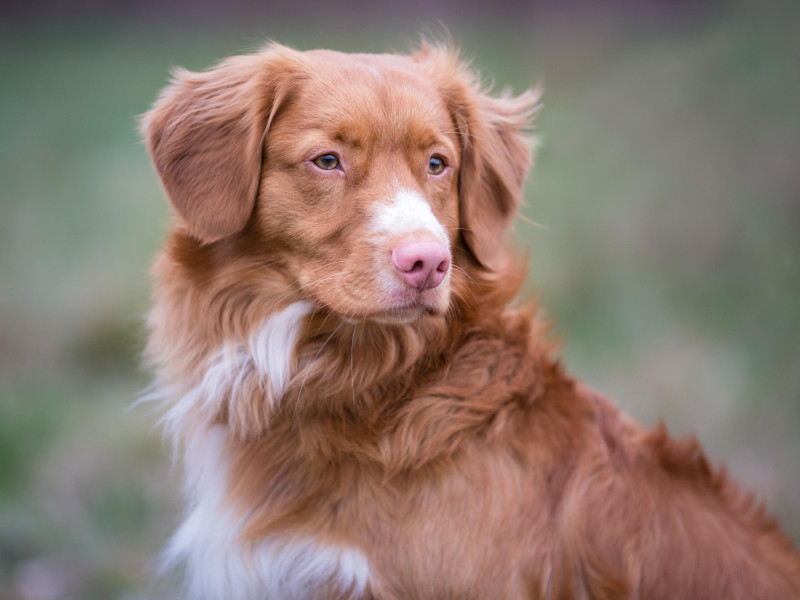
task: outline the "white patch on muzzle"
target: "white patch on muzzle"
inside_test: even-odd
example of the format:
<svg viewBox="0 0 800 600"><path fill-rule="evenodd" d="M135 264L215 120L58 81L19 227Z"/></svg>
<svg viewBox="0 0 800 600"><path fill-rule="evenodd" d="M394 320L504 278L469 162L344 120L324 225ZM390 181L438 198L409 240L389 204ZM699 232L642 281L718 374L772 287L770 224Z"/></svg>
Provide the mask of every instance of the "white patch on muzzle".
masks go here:
<svg viewBox="0 0 800 600"><path fill-rule="evenodd" d="M397 235L419 233L429 233L435 239L441 242L449 249L449 240L445 229L441 223L435 216L426 200L417 193L406 189L400 189L389 204L378 204L374 210L371 230L378 235Z"/></svg>

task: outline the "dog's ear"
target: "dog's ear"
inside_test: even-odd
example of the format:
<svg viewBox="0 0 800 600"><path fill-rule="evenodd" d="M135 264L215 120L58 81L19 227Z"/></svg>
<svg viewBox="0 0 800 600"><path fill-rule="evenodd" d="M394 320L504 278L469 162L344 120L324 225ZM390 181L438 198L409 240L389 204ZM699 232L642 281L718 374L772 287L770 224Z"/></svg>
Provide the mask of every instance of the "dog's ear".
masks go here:
<svg viewBox="0 0 800 600"><path fill-rule="evenodd" d="M173 73L173 80L142 119L141 128L154 164L173 207L184 220L190 232L203 242L211 242L231 235L242 229L252 213L259 184L264 136L281 97L285 94L292 51L274 44L255 54L232 57L205 72L197 73L176 69Z"/></svg>
<svg viewBox="0 0 800 600"><path fill-rule="evenodd" d="M525 133L537 111L540 93L536 90L530 90L516 97L506 93L494 97L482 87L478 77L461 64L453 49L438 47L424 47L417 58L432 68L431 74L438 82L460 140L462 156L459 177L459 201L461 234L465 247L480 264L490 267L502 245L503 234L522 202L524 178L532 162L532 151Z"/></svg>

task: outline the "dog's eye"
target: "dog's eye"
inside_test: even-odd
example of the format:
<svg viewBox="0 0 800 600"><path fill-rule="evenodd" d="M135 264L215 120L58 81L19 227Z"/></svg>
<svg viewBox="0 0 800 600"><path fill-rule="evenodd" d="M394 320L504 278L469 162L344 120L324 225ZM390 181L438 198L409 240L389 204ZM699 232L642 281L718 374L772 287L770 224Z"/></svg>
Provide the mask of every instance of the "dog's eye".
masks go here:
<svg viewBox="0 0 800 600"><path fill-rule="evenodd" d="M313 163L318 167L323 170L327 171L336 169L340 167L340 162L337 156L331 153L327 153L316 157L318 158L313 159Z"/></svg>
<svg viewBox="0 0 800 600"><path fill-rule="evenodd" d="M429 159L428 168L428 173L434 175L439 175L444 171L446 164L443 158L439 156L434 155Z"/></svg>

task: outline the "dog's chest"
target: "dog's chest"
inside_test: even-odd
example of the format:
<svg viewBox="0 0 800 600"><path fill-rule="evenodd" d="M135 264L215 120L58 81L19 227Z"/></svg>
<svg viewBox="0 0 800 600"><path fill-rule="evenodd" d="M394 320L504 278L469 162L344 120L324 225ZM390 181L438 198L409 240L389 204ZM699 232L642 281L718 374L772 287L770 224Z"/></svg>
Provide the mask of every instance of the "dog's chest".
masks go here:
<svg viewBox="0 0 800 600"><path fill-rule="evenodd" d="M370 580L370 565L364 553L354 546L323 541L313 536L294 535L290 532L273 533L250 543L242 540L241 533L248 523L249 516L233 508L226 495L230 483L230 469L224 453L227 433L223 427L218 426L192 438L189 442L186 467L190 487L187 491L188 509L183 522L172 538L162 558L165 566L184 563L187 573L187 597L200 600L261 600L265 597L280 600L338 597L361 598Z"/></svg>
<svg viewBox="0 0 800 600"><path fill-rule="evenodd" d="M346 597L357 599L379 590L391 597L404 597L414 589L428 589L428 597L439 597L454 589L463 590L462 598L476 597L475 577L486 567L478 555L467 559L473 567L463 570L464 553L473 553L485 547L502 516L493 512L489 489L501 490L509 484L501 479L488 486L476 486L476 481L492 481L508 470L488 462L486 457L468 457L472 470L485 471L484 477L467 478L454 468L446 478L440 474L420 475L402 485L389 485L378 477L370 485L368 472L359 469L359 481L371 491L366 499L355 493L340 499L336 510L317 494L313 503L321 512L307 515L301 524L318 523L314 530L331 530L335 513L337 537L296 534L292 528L272 532L246 543L242 541L257 505L233 510L229 498L241 475L231 463L233 455L227 426L216 425L191 437L186 449L188 510L184 522L174 536L165 554L166 564L184 564L188 572L189 597L210 600L236 598L246 600ZM220 401L237 402L237 396L251 390L250 380L259 382L268 402L278 402L291 374L295 339L309 306L299 302L268 318L250 338L213 353L198 384L186 396L194 404L200 396L206 406ZM255 468L260 486L277 488L267 501L281 510L281 489L305 490L309 481L305 473Z"/></svg>

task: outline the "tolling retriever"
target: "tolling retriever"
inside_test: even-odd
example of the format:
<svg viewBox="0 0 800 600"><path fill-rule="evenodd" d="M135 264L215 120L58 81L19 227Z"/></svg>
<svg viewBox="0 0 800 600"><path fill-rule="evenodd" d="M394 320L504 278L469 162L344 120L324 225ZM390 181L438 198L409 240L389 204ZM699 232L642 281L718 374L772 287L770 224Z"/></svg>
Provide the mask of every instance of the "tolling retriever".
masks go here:
<svg viewBox="0 0 800 600"><path fill-rule="evenodd" d="M790 542L756 502L711 466L694 440L670 440L663 427L646 431L566 373L534 308L512 304L526 270L502 238L520 204L532 153L525 132L537 107L538 93L492 94L447 45L425 44L413 55L344 54L325 50L300 52L273 43L254 54L233 57L202 73L179 70L142 121L143 135L177 219L153 269L155 284L146 355L156 373L155 395L165 405L164 424L185 464L186 514L163 554L164 566L182 566L189 599L670 599L783 599L800 597L800 558Z"/></svg>

